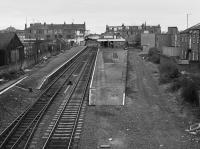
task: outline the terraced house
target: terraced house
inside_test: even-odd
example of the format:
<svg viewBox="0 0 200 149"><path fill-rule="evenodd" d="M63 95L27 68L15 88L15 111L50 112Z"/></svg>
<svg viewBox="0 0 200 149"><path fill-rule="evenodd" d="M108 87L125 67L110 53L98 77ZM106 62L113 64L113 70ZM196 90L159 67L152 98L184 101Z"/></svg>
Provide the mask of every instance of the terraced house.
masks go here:
<svg viewBox="0 0 200 149"><path fill-rule="evenodd" d="M65 22L62 24L49 24L43 23L45 24L40 23L36 23L30 24L30 27L27 27L27 25L25 25L25 35L26 39L31 39L48 40L54 40L59 38L63 38L65 41L72 42L81 43L84 39L86 28L85 22L82 24L76 24L72 23L70 24L66 24Z"/></svg>
<svg viewBox="0 0 200 149"><path fill-rule="evenodd" d="M150 26L145 23L140 26L126 26L123 24L120 26L108 26L107 24L106 29L106 33L113 33L121 35L122 37L126 39L126 42L127 40L129 44L140 44L141 40L141 33L144 33L145 31L149 33L160 34L161 32L161 27L160 25L154 26Z"/></svg>
<svg viewBox="0 0 200 149"><path fill-rule="evenodd" d="M199 61L200 59L200 45L199 41L200 33L200 23L198 24L197 24L185 30L180 33L180 44L182 52L181 55L183 59L186 59L194 61Z"/></svg>

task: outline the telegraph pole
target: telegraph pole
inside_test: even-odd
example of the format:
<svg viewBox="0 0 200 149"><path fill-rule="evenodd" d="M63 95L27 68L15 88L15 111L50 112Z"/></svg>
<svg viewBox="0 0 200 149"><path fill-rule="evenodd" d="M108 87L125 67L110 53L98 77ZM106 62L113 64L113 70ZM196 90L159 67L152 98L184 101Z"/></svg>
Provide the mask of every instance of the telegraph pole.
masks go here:
<svg viewBox="0 0 200 149"><path fill-rule="evenodd" d="M187 13L187 30L189 26L189 15L192 15Z"/></svg>
<svg viewBox="0 0 200 149"><path fill-rule="evenodd" d="M189 14L187 14L187 30L188 28L188 18Z"/></svg>

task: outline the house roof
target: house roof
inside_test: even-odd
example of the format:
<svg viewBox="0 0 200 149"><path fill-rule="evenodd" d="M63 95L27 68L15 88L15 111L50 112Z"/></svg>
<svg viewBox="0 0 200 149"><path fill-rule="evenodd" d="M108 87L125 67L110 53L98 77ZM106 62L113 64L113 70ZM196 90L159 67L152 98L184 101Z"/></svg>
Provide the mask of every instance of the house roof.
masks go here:
<svg viewBox="0 0 200 149"><path fill-rule="evenodd" d="M8 32L4 33L0 33L0 50L5 49L6 49L9 44L13 38L14 38L16 34L12 32Z"/></svg>
<svg viewBox="0 0 200 149"><path fill-rule="evenodd" d="M194 30L200 30L200 23L197 24L181 32L182 33L189 33L189 31Z"/></svg>
<svg viewBox="0 0 200 149"><path fill-rule="evenodd" d="M66 29L81 30L85 30L85 24L72 24L74 23L70 24L48 24L34 23L36 24L31 24L29 28L27 29Z"/></svg>
<svg viewBox="0 0 200 149"><path fill-rule="evenodd" d="M57 24L59 25L55 25L51 26L53 25L48 25L48 28L57 29L67 29L80 30L85 30L85 25L83 24L60 24L62 25Z"/></svg>
<svg viewBox="0 0 200 149"><path fill-rule="evenodd" d="M97 39L98 42L113 41L114 42L125 42L126 40L122 38L118 39Z"/></svg>

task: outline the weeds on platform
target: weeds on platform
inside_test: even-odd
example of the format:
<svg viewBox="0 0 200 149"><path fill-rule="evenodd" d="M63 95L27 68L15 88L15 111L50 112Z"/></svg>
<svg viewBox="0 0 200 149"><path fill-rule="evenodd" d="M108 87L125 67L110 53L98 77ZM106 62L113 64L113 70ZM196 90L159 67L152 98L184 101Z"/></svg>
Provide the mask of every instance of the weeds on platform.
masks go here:
<svg viewBox="0 0 200 149"><path fill-rule="evenodd" d="M160 64L160 53L158 49L156 48L150 48L148 53L148 57L149 61L150 61L156 64Z"/></svg>
<svg viewBox="0 0 200 149"><path fill-rule="evenodd" d="M181 91L180 94L183 100L184 101L188 102L197 106L199 106L199 93L198 95L199 86L198 82L192 75L188 76L190 75L183 75L178 78L174 79L170 87L169 91L174 92L178 91L179 90ZM200 79L199 77L198 79Z"/></svg>
<svg viewBox="0 0 200 149"><path fill-rule="evenodd" d="M182 83L182 78L181 77L179 78L174 79L169 89L169 91L174 92L179 91L177 90L181 89L182 86L181 81Z"/></svg>
<svg viewBox="0 0 200 149"><path fill-rule="evenodd" d="M182 85L181 96L184 100L184 101L197 105L195 106L199 106L199 98L198 91L198 87L196 82L190 78L185 78L182 80L181 87Z"/></svg>
<svg viewBox="0 0 200 149"><path fill-rule="evenodd" d="M16 79L22 75L23 75L26 73L22 70L18 70L20 71L15 71L4 73L0 75L0 78L6 80L11 80Z"/></svg>
<svg viewBox="0 0 200 149"><path fill-rule="evenodd" d="M175 79L177 79L180 75L180 73L176 64L172 62L166 62L164 63L163 63L159 65L160 77L160 81L161 85L163 83L168 83L174 80Z"/></svg>

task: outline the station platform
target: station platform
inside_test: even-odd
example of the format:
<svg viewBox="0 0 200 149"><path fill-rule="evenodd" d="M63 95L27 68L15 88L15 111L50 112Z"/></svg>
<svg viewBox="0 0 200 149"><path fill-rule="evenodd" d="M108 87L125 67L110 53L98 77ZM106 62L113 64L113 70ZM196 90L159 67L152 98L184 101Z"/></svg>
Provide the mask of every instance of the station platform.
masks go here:
<svg viewBox="0 0 200 149"><path fill-rule="evenodd" d="M54 73L63 65L69 60L76 55L86 48L86 46L77 46L79 47L74 47L69 50L64 51L64 52L52 57L48 59L47 60L46 62L38 64L32 68L27 71L25 75L15 80L10 81L4 84L0 85L0 92L1 94L5 92L16 85L19 87L26 89L26 88L39 89L40 89L47 79Z"/></svg>
<svg viewBox="0 0 200 149"><path fill-rule="evenodd" d="M126 51L122 49L116 49L107 48L103 49L99 49L96 60L92 78L90 86L89 97L89 105L124 105L125 103L125 92L126 80L127 60L127 51Z"/></svg>

